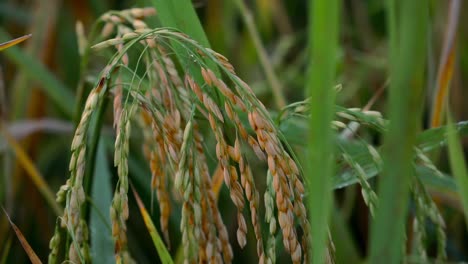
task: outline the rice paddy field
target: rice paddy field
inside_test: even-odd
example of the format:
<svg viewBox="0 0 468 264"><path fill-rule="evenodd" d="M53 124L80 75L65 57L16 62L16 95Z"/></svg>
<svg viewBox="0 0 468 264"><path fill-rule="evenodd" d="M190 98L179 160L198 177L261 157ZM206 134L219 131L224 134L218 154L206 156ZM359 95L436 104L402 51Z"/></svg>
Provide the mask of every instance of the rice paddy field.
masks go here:
<svg viewBox="0 0 468 264"><path fill-rule="evenodd" d="M11 263L418 263L463 263L468 261L468 105L468 32L465 1L341 0L286 1L282 0L33 0L1 0L0 5L0 206L0 264Z"/></svg>

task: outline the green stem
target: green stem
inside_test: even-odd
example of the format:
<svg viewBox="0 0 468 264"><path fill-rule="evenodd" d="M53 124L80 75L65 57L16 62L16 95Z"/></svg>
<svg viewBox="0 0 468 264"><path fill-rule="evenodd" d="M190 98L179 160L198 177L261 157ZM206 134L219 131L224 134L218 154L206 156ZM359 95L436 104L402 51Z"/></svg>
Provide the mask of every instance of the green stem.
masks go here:
<svg viewBox="0 0 468 264"><path fill-rule="evenodd" d="M417 132L420 128L424 81L424 70L425 66L428 7L426 1L419 0L401 1L397 6L393 0L389 6L389 13L391 17L399 15L400 21L394 18L390 24L390 49L389 53L391 81L389 91L389 117L390 123L388 132L384 138L384 150L383 154L384 164L383 174L379 181L378 190L379 203L374 220L371 227L370 250L370 263L401 263L404 245L405 229L411 180L413 176L412 164ZM402 8L395 11L395 6Z"/></svg>
<svg viewBox="0 0 468 264"><path fill-rule="evenodd" d="M336 69L336 61L338 49L340 0L317 0L309 2L309 49L311 53L311 61L308 71L310 77L308 81L307 90L310 97L311 117L309 125L309 131L308 160L306 164L309 191L308 202L310 217L312 240L312 263L322 263L331 256L326 255L327 250L328 220L333 206L331 182L334 170L332 161L334 147L333 140L334 136L330 125L334 114L334 108L335 92L333 88L333 81Z"/></svg>

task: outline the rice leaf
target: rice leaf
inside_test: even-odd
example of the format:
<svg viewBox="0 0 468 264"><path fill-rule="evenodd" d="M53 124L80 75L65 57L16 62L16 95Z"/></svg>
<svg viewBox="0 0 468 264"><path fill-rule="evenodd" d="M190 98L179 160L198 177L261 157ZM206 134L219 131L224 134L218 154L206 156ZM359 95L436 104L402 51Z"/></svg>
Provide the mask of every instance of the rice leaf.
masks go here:
<svg viewBox="0 0 468 264"><path fill-rule="evenodd" d="M452 122L450 115L448 113L448 118L449 124L447 127L447 134L448 144L449 158L452 171L458 188L458 192L460 196L465 216L465 221L468 229L468 173L466 163L464 158L463 149L461 143L460 138Z"/></svg>
<svg viewBox="0 0 468 264"><path fill-rule="evenodd" d="M447 135L447 126L442 127L434 128L426 130L418 136L417 143L418 147L424 152L428 152L439 148L447 145L448 138ZM456 124L452 124L454 128L459 134L461 137L468 136L468 121L462 121Z"/></svg>
<svg viewBox="0 0 468 264"><path fill-rule="evenodd" d="M0 51L6 49L10 47L18 44L24 41L32 36L33 35L29 34L24 36L5 42L0 44Z"/></svg>
<svg viewBox="0 0 468 264"><path fill-rule="evenodd" d="M163 26L168 27L175 28L183 32L188 35L193 39L199 42L202 46L207 47L211 47L207 38L191 2L190 0L177 0L167 1L155 0L151 0L151 1L158 12L158 15Z"/></svg>
<svg viewBox="0 0 468 264"><path fill-rule="evenodd" d="M133 192L142 216L146 226L150 234L153 241L153 243L159 255L161 262L165 264L171 264L174 262L173 261L168 250L164 244L162 240L151 219L151 217L146 210L144 205L134 187L132 185L132 190Z"/></svg>
<svg viewBox="0 0 468 264"><path fill-rule="evenodd" d="M96 159L100 161L96 163L92 186L91 196L94 206L90 208L90 219L91 241L91 257L95 263L114 263L114 245L111 234L110 223L110 216L109 209L111 205L112 192L111 181L111 175L108 167L108 160L105 151L104 143L101 141L98 146Z"/></svg>
<svg viewBox="0 0 468 264"><path fill-rule="evenodd" d="M20 241L21 244L26 253L33 264L42 264L42 263L34 251L31 247L26 239L23 235L22 233L17 226L13 223L5 209L2 207L3 210L16 235Z"/></svg>
<svg viewBox="0 0 468 264"><path fill-rule="evenodd" d="M428 8L426 1L388 1L390 8L389 13L400 16L392 18L390 25L396 21L396 28L390 27L390 49L389 53L391 81L389 91L389 129L384 138L384 166L383 175L379 178L378 191L379 203L371 227L371 234L369 246L370 250L370 263L400 263L402 259L406 220L410 190L413 174L413 158L417 132L420 128L420 124L423 88L423 75L425 66ZM394 10L396 5L400 9Z"/></svg>
<svg viewBox="0 0 468 264"><path fill-rule="evenodd" d="M165 27L174 28L186 34L191 38L206 48L210 48L210 44L196 13L190 0L177 0L169 1L151 0L158 13L162 26ZM174 41L171 41L173 48L180 63L184 67L186 67L197 83L203 83L203 78L202 78L197 60L197 51ZM208 60L206 63L209 68L215 72L219 77L219 70L212 61ZM224 103L222 100L217 103Z"/></svg>
<svg viewBox="0 0 468 264"><path fill-rule="evenodd" d="M354 161L362 167L365 173L367 180L377 176L381 171L378 164L377 165L368 149L368 145L363 141L353 141L349 142L345 141L339 141L340 147L352 157ZM416 174L425 185L426 186L433 188L439 191L448 192L456 192L457 190L456 185L453 178L449 175L434 171L426 166L414 163L413 164ZM333 189L342 189L354 184L358 183L358 176L355 170L351 168L344 162L339 161L337 164L337 168L338 174L333 179Z"/></svg>
<svg viewBox="0 0 468 264"><path fill-rule="evenodd" d="M334 115L335 92L333 86L338 48L340 1L332 0L328 1L311 1L309 5L309 48L311 55L308 73L309 78L307 86L307 94L311 97L310 101L311 117L309 122L308 151L306 166L306 176L308 180L308 207L310 214L310 219L312 238L312 263L322 263L331 261L327 243L327 228L333 202L331 188L331 183L334 170L332 161L334 145L333 138L333 132L330 125Z"/></svg>
<svg viewBox="0 0 468 264"><path fill-rule="evenodd" d="M431 187L439 191L450 192L454 193L457 192L457 187L454 178L451 176L444 173L442 178L432 170L424 166L417 165L415 169L416 169L416 174L426 186Z"/></svg>
<svg viewBox="0 0 468 264"><path fill-rule="evenodd" d="M366 175L366 179L370 179L378 175L381 171L373 159L369 152L368 145L365 141L360 141L354 140L350 141L337 138L338 143L364 170ZM303 138L307 135L306 118L291 117L282 121L280 125L280 129L285 136L287 141L298 151L299 156L304 156ZM416 173L425 185L440 190L456 192L457 188L453 179L450 175L445 174L441 177L425 166L414 164ZM424 131L418 137L418 142L417 146L421 151L425 152L441 148L446 145L447 141L446 133L447 127L434 128ZM337 167L337 174L333 177L332 184L332 189L340 189L345 188L358 182L356 172L343 162L338 162ZM456 123L455 126L460 135L468 135L468 121Z"/></svg>

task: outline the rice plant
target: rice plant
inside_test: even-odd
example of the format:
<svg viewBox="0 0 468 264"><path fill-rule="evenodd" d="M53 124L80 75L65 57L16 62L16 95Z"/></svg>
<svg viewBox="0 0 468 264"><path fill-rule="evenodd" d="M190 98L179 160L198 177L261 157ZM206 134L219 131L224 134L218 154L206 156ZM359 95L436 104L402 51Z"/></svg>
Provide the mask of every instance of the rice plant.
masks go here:
<svg viewBox="0 0 468 264"><path fill-rule="evenodd" d="M230 7L238 11L260 62L259 73L266 75L261 84L248 81L242 67L234 67L237 57L212 50L190 1L152 1L153 6L103 12L89 27L78 21L75 28L79 73L75 73L77 92L76 105L66 86L44 67L13 46L27 37L0 45L10 59L28 70L25 74L46 84L44 90L73 128L71 140L67 144L67 171L53 201L48 184L22 147L6 118L2 116L0 129L2 137L54 213L55 225L49 229L48 249L35 253L31 233L23 234L10 216L11 206L3 211L31 262L38 263L46 254L48 263L239 263L243 261L263 263L400 263L421 263L466 260L467 253L453 245L467 245L450 230L457 218L448 216L446 204L453 203L459 212L466 214L466 167L459 142L468 132L467 121L452 124L446 96L453 71L454 36L449 33L437 77L431 79L428 68L430 18L433 5L419 1L390 1L381 7L386 17L388 58L382 85L364 107L354 99L344 104L353 83L342 74L342 37L347 34L340 12L349 6L341 1L310 1L307 12L308 44L301 46L297 61L289 62L285 55L270 54L252 18L251 5L235 0ZM443 124L442 115L447 112L448 126L425 129L421 122L424 102L423 90L432 80L436 83L430 120L434 127ZM0 224L1 250L0 263L10 263L12 235L3 240L3 228ZM300 79L300 99L291 99L286 88L294 78ZM271 13L289 25L281 7L283 1L272 1ZM448 146L451 171L439 160L444 146ZM386 88L388 108L372 105L382 97ZM272 104L266 103L260 89L265 85ZM449 15L455 17L457 1L453 0ZM275 60L290 66L280 70ZM286 42L287 49L294 50L294 44ZM1 191L0 201L9 196ZM292 36L299 44L302 36Z"/></svg>
<svg viewBox="0 0 468 264"><path fill-rule="evenodd" d="M131 262L131 257L127 251L126 222L129 216L128 201L128 158L132 127L137 126L144 137L143 144L145 156L151 169L151 177L148 182L155 193L161 212L160 222L165 241L169 244L168 218L171 212L171 189L175 190L173 199L180 202L181 217L180 230L182 234L185 261L232 262L233 255L226 229L218 209L206 157L205 137L212 136L216 139L215 150L219 170L230 193L231 199L237 209L237 241L242 248L246 243L247 224L243 208L247 205L256 239L259 262L274 261L274 240L265 251L261 228L260 205L262 196L256 187L249 163L241 149L247 147L254 151L258 159L267 162L273 193L266 193L265 200L270 236L275 236L278 224L285 249L296 263L307 259L310 231L303 199L304 185L299 168L283 143L281 135L263 104L257 99L249 86L236 75L233 67L224 56L202 46L182 33L171 29L149 29L141 19L156 12L152 9L133 9L116 13L106 14L100 17L104 24L101 36L107 38L115 27L115 38L105 40L93 46L94 49L117 48L110 62L101 73L96 86L89 94L73 140L70 167L71 176L66 185L62 186L57 196L58 201L65 201L65 211L60 225L67 229L72 239L68 253L69 260L75 262L89 260L88 232L82 209L85 199L83 180L85 172L88 131L92 116L102 104L105 97L113 97L114 126L116 131L114 161L119 177L110 211L115 249L116 262ZM193 65L180 65L178 69L171 55L174 51L173 42L181 46ZM141 47L134 70L128 67L130 51ZM196 67L204 82L198 84L186 67ZM221 72L219 77L208 67L208 62L218 66ZM200 129L207 121L211 130L206 136ZM241 122L240 116L248 116L248 125ZM53 253L60 244L51 242ZM136 71L140 66L143 70L140 76ZM301 229L302 239L298 235L297 229ZM228 83L224 82L221 76L225 76ZM52 241L59 237L57 232ZM295 219L300 223L295 227Z"/></svg>

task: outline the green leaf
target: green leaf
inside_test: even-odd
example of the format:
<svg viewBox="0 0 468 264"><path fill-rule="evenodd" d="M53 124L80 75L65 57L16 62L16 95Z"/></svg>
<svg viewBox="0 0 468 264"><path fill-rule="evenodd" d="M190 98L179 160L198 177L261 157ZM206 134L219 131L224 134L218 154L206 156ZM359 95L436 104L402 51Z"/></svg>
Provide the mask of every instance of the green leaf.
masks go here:
<svg viewBox="0 0 468 264"><path fill-rule="evenodd" d="M363 168L366 175L366 179L370 179L378 175L381 171L369 151L367 145L364 141L339 141L340 147L344 149L353 159L353 161L359 164ZM438 173L431 169L425 166L413 163L417 177L419 177L425 186L431 187L440 191L456 192L457 190L454 179L450 175ZM345 163L339 161L338 166L338 174L333 179L333 189L341 189L349 186L358 183L358 176L355 170L351 168Z"/></svg>
<svg viewBox="0 0 468 264"><path fill-rule="evenodd" d="M368 149L368 145L365 141L351 140L343 140L336 138L338 143L364 170L368 179L375 177L381 172L370 153ZM281 121L280 128L281 132L285 135L286 139L298 153L300 157L305 156L305 150L303 144L303 138L307 136L307 123L305 118L291 117ZM424 166L418 165L414 165L416 170L417 175L426 186L446 191L456 192L457 190L454 179L449 175L444 174L442 178L432 170ZM418 136L418 148L427 151L437 149L446 145L447 140L446 135L446 126L425 131ZM332 189L341 189L357 183L358 181L356 172L344 163L337 163L337 174L333 177L332 184ZM468 121L456 123L457 129L461 135L468 135Z"/></svg>
<svg viewBox="0 0 468 264"><path fill-rule="evenodd" d="M401 1L389 0L388 5L390 41L389 57L391 81L389 91L388 116L390 121L388 131L385 136L383 153L384 167L382 175L379 179L378 188L379 205L371 226L371 234L369 246L370 258L370 263L402 263L402 257L407 218L409 194L413 175L413 159L417 133L420 128L424 84L425 58L427 54L428 8L426 1ZM394 11L396 3L399 9ZM394 17L395 13L399 17Z"/></svg>
<svg viewBox="0 0 468 264"><path fill-rule="evenodd" d="M307 94L310 98L311 117L309 122L307 159L305 163L309 194L307 203L310 214L310 218L312 238L312 246L311 259L312 263L321 263L330 258L328 247L327 227L333 203L331 187L331 180L334 173L333 155L334 145L334 133L330 125L334 115L335 107L334 103L335 99L334 81L336 69L336 60L338 51L340 0L317 1L309 1L309 29L309 48L311 57L308 72Z"/></svg>
<svg viewBox="0 0 468 264"><path fill-rule="evenodd" d="M91 196L92 205L90 209L91 250L91 257L95 263L114 263L114 245L111 232L110 223L110 214L109 209L111 206L112 195L111 178L111 174L108 167L108 162L103 141L104 137L98 145L96 160L100 161L96 163L92 185Z"/></svg>
<svg viewBox="0 0 468 264"><path fill-rule="evenodd" d="M151 0L158 13L162 26L179 30L206 48L210 48L210 44L208 40L201 24L190 0L174 0L170 1L158 0ZM203 83L199 65L194 62L194 57L198 57L197 51L184 45L176 41L171 41L171 45L180 63L184 67L186 67L197 83ZM215 74L219 75L218 69L212 61L208 60L207 63L208 67L213 70Z"/></svg>
<svg viewBox="0 0 468 264"><path fill-rule="evenodd" d="M444 127L433 128L425 131L418 136L417 143L418 146L422 151L427 152L447 145L448 138L447 135L447 126L442 126ZM460 136L468 136L468 121L463 121L453 125L454 129L458 132Z"/></svg>
<svg viewBox="0 0 468 264"><path fill-rule="evenodd" d="M385 132L387 128L387 120L385 120L381 118L370 115L368 115L360 111L354 111L337 105L336 107L336 111L345 113L356 119L356 121L362 124L368 125L380 132Z"/></svg>
<svg viewBox="0 0 468 264"><path fill-rule="evenodd" d="M457 187L454 178L449 175L445 174L444 173L442 177L434 172L434 171L424 166L418 166L420 165L416 166L416 174L421 180L424 184L426 186L431 187L439 191L457 192Z"/></svg>
<svg viewBox="0 0 468 264"><path fill-rule="evenodd" d="M134 189L132 185L132 189L139 208L145 224L150 234L153 241L153 243L159 255L161 262L165 264L173 264L173 261L168 250L164 244L161 238L152 221L151 217L147 211L144 205L135 189Z"/></svg>
<svg viewBox="0 0 468 264"><path fill-rule="evenodd" d="M170 27L175 28L190 36L190 37L198 42L205 47L210 47L210 45L192 4L191 0L173 0L169 1L165 0L151 0L151 1L158 12L158 16L160 19L160 21L164 27Z"/></svg>
<svg viewBox="0 0 468 264"><path fill-rule="evenodd" d="M465 221L468 229L468 173L464 157L463 150L460 139L455 127L452 122L452 120L448 113L448 120L449 124L447 127L447 134L449 157L450 163L456 182L463 207L463 209L465 216Z"/></svg>
<svg viewBox="0 0 468 264"><path fill-rule="evenodd" d="M378 167L369 151L366 143L362 141L354 141L348 142L344 141L340 141L338 144L348 155L352 157L353 161L360 165L364 171L367 179L374 177L382 171ZM333 179L333 188L338 189L343 188L358 182L358 176L356 171L352 168L350 168L346 162L339 162L337 168L339 173Z"/></svg>

